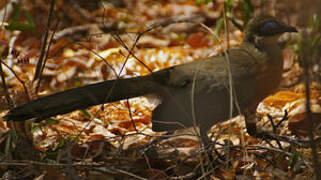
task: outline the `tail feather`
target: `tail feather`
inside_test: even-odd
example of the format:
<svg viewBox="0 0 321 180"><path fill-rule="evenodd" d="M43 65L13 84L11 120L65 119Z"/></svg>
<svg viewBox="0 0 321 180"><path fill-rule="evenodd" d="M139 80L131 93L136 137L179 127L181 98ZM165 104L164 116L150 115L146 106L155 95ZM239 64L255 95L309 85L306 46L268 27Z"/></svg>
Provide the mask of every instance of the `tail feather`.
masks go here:
<svg viewBox="0 0 321 180"><path fill-rule="evenodd" d="M85 86L78 88L71 89L44 97L38 99L17 107L10 111L5 117L8 121L21 121L33 118L37 118L44 119L55 115L67 113L79 109L83 109L91 106L105 103L118 101L123 99L135 97L147 94L153 92L159 84L152 80L151 76L142 76L133 78L112 80Z"/></svg>

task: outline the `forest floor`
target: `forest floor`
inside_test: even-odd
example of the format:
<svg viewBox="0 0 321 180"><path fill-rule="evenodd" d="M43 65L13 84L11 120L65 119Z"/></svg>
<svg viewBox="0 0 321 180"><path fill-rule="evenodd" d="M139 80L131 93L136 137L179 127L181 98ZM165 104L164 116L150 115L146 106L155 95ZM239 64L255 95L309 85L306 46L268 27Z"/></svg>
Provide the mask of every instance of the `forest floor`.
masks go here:
<svg viewBox="0 0 321 180"><path fill-rule="evenodd" d="M145 0L133 1L103 1L95 0L89 1L37 0L31 1L21 0L16 3L9 1L0 1L1 30L0 35L1 75L6 81L1 80L0 97L0 160L2 178L23 179L188 179L310 179L315 178L313 156L308 135L310 119L306 117L306 91L304 71L300 62L300 52L303 48L300 43L301 33L281 36L284 47L284 78L279 91L262 101L256 112L263 117L256 125L280 138L276 140L257 138L247 135L243 116L239 116L213 126L209 134L212 140L214 162L209 163L206 150L200 146L199 139L191 129L179 130L170 136L151 131L151 113L156 105L145 96L92 107L53 117L38 123L25 122L9 123L2 118L12 107L46 95L72 88L107 80L144 75L172 66L201 59L221 53L226 49L240 45L243 37L242 27L250 18L262 12L277 16L302 31L313 32L313 28L321 28L314 24L305 24L300 21L300 12L303 3L289 3L285 0L279 1L227 1L219 0L207 3L198 0L162 1ZM317 148L313 149L319 158L321 157L320 139L321 131L321 86L318 77L311 77L310 88L311 116L315 124L313 134ZM44 68L39 80L34 76L40 58L45 59ZM311 63L311 74L320 75L320 59ZM224 12L229 18L228 29L224 28ZM52 17L48 18L51 6L50 2L55 2ZM46 44L43 43L44 33L48 33ZM320 46L321 42L319 37L314 43ZM2 88L5 83L7 90ZM8 94L11 100L6 99Z"/></svg>

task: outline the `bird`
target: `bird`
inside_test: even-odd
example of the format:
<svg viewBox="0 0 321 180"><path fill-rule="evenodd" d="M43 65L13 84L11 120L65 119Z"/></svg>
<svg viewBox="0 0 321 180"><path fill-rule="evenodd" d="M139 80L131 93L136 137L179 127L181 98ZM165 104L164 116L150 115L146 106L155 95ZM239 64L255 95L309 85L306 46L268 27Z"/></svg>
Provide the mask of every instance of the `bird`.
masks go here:
<svg viewBox="0 0 321 180"><path fill-rule="evenodd" d="M215 124L229 119L231 104L233 107L232 117L244 113L256 111L257 106L263 99L277 90L282 79L283 59L282 50L278 44L278 40L279 36L286 32L297 32L296 28L285 23L276 17L268 15L259 15L251 20L247 25L245 29L243 41L239 47L230 48L223 53L218 55L195 61L170 67L151 73L147 75L128 78L120 78L101 82L59 92L51 95L45 96L14 108L7 113L4 118L8 121L22 121L30 119L35 119L42 120L56 115L63 114L80 109L84 109L92 106L150 94L162 101L153 111L151 120L152 126L152 130L156 132L169 131L190 127L195 125L199 127L201 136L204 141L208 141L207 133L211 127Z"/></svg>

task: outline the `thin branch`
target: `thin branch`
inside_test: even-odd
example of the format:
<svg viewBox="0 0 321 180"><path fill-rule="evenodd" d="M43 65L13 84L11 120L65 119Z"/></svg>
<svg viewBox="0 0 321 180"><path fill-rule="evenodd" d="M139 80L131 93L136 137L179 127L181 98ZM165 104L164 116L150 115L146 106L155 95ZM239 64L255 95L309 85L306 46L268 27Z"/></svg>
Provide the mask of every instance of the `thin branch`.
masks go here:
<svg viewBox="0 0 321 180"><path fill-rule="evenodd" d="M0 73L3 87L5 96L8 104L10 108L13 108L13 102L9 94L5 79L4 74L2 67L2 63L0 63ZM0 61L2 62L1 58Z"/></svg>
<svg viewBox="0 0 321 180"><path fill-rule="evenodd" d="M124 170L111 168L107 170L108 169L103 169L99 168L98 170L98 168L94 168L94 170L100 171L105 173L108 172L106 173L116 172L127 175L128 176L141 180L147 180L147 179L134 174L134 173L129 172ZM104 168L106 168L105 166Z"/></svg>
<svg viewBox="0 0 321 180"><path fill-rule="evenodd" d="M112 34L113 38L124 48L126 49L129 54L128 54L124 63L119 73L119 76L125 66L127 62L130 55L133 57L140 63L151 73L152 73L152 70L142 61L135 55L134 55L133 51L136 46L136 44L137 44L139 40L146 31L143 32L138 34L131 49L130 50L127 46L118 35L114 34Z"/></svg>
<svg viewBox="0 0 321 180"><path fill-rule="evenodd" d="M309 121L308 124L308 134L310 146L312 153L312 160L314 168L314 172L316 176L316 179L321 179L321 172L319 169L319 162L318 160L319 158L317 154L317 149L316 144L314 139L313 130L313 123L310 100L310 74L309 72L310 68L310 64L311 60L309 55L305 55L307 56L301 57L302 59L305 58L305 60L303 60L305 83L304 81L305 87L305 92L306 100L305 102L306 116ZM302 55L304 55L310 51L310 49L303 49L303 51L304 51ZM303 37L306 37L307 35L308 34L303 34ZM307 41L306 38L305 41Z"/></svg>
<svg viewBox="0 0 321 180"><path fill-rule="evenodd" d="M117 73L116 70L112 67L113 66L109 64L105 58L104 58L96 52L92 50L80 42L75 42L75 44L79 45L85 48L98 57L103 60L108 67L112 70L116 77L117 76L119 78Z"/></svg>
<svg viewBox="0 0 321 180"><path fill-rule="evenodd" d="M276 127L280 126L284 121L288 119L288 113L286 109L284 112L285 113L281 120L276 124Z"/></svg>
<svg viewBox="0 0 321 180"><path fill-rule="evenodd" d="M277 127L273 121L273 120L272 116L268 114L267 117L268 115L268 119L269 119L272 126L273 132L276 136L277 132ZM280 149L284 149L283 148L279 140L276 140L277 143Z"/></svg>
<svg viewBox="0 0 321 180"><path fill-rule="evenodd" d="M12 68L11 68L5 63L0 59L0 64L2 64L6 66L14 75L17 79L22 85L24 89L25 93L27 97L27 100L30 101L30 99L28 91L26 86L23 80L19 78L19 77Z"/></svg>
<svg viewBox="0 0 321 180"><path fill-rule="evenodd" d="M126 99L126 103L127 101L129 115L133 126L136 132L139 133L138 129L137 128L134 120L132 114L131 110L130 105L129 99Z"/></svg>
<svg viewBox="0 0 321 180"><path fill-rule="evenodd" d="M233 79L229 55L227 52L227 50L224 50L224 52L225 56L228 75L229 93L230 100L229 105L230 105L229 112L229 118L230 120L233 116L234 106L234 98L233 94L234 90ZM227 49L231 48L230 47L229 39L230 41L229 34L229 27L227 21L226 3L224 3L223 11L224 21L225 33L227 44ZM229 133L228 140L228 145L231 145L229 144L230 140L231 128L230 123L228 129ZM227 159L229 159L230 155L231 154L227 153Z"/></svg>
<svg viewBox="0 0 321 180"><path fill-rule="evenodd" d="M34 161L25 161L21 160L23 161L4 161L0 162L0 165L5 166L30 166L34 165L45 166L75 166L75 167L79 166L81 167L92 166L96 167L97 166L101 166L104 164L94 163L87 163L83 162L78 164L76 163L71 164L63 163L46 163Z"/></svg>
<svg viewBox="0 0 321 180"><path fill-rule="evenodd" d="M41 75L41 71L42 67L44 67L43 63L46 49L48 36L50 28L51 21L53 13L55 2L55 0L51 0L50 8L47 23L47 28L44 35L42 45L40 52L40 54L38 62L36 68L36 70L33 81L35 81L39 79Z"/></svg>
<svg viewBox="0 0 321 180"><path fill-rule="evenodd" d="M53 41L53 38L58 26L59 22L59 20L58 20L55 25L54 28L53 32L48 45L47 49L45 54L46 54L44 59L44 63L42 65L39 76L39 81L38 79L37 84L35 92L37 95L37 93L39 89L41 80L42 80L42 76L46 63L48 58L51 45Z"/></svg>

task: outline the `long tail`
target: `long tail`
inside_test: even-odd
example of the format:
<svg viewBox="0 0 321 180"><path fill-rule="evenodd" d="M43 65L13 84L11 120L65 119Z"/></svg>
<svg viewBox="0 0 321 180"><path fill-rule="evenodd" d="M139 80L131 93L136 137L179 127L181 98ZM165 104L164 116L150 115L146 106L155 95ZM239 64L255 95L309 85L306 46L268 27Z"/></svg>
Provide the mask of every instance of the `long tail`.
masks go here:
<svg viewBox="0 0 321 180"><path fill-rule="evenodd" d="M12 109L5 117L8 121L22 121L33 118L44 119L59 114L63 114L79 109L83 109L91 106L120 100L128 98L135 97L151 93L156 89L159 84L153 80L152 76L142 76L140 77L131 78L125 79L120 79L102 82L94 84L68 90L40 98Z"/></svg>

